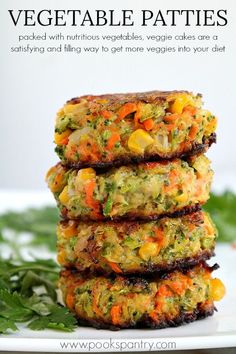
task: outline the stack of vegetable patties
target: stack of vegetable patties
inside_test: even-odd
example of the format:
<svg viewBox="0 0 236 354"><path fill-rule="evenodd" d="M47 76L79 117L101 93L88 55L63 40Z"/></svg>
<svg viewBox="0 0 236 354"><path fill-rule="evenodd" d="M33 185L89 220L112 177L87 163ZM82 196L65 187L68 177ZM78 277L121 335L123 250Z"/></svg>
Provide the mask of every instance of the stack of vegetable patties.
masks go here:
<svg viewBox="0 0 236 354"><path fill-rule="evenodd" d="M58 203L62 218L58 226L58 261L63 267L59 284L66 304L76 315L80 323L102 328L118 328L145 327L159 328L178 325L211 315L214 311L214 300L220 300L224 293L224 287L220 280L210 277L214 267L210 267L204 262L214 254L216 230L208 214L201 210L201 206L208 200L213 173L208 158L203 154L215 140L216 117L202 108L201 96L184 91L163 92L155 91L143 93L74 97L57 114L55 135L56 151L62 161L50 169L47 175L47 182Z"/></svg>

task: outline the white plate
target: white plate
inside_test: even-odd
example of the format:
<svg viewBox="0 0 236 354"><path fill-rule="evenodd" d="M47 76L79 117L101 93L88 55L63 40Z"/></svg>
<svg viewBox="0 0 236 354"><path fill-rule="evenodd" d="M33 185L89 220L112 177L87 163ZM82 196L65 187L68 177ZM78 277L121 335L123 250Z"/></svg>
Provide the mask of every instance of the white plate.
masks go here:
<svg viewBox="0 0 236 354"><path fill-rule="evenodd" d="M98 330L91 328L80 327L73 333L65 333L48 330L38 331L31 331L22 327L18 332L0 337L0 350L11 351L60 352L100 352L133 351L152 351L172 349L178 350L229 347L236 346L236 279L234 271L236 270L236 250L229 245L223 244L219 244L216 251L217 255L209 262L213 265L216 261L222 267L213 274L222 279L227 289L227 293L224 299L220 302L216 304L218 311L212 317L179 327L159 330L123 330L115 332L106 330Z"/></svg>

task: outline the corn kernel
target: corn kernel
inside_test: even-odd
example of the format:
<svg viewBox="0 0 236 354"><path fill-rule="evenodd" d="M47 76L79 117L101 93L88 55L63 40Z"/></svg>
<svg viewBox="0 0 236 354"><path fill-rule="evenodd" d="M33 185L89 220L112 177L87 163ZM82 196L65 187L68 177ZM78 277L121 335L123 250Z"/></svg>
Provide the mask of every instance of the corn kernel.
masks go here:
<svg viewBox="0 0 236 354"><path fill-rule="evenodd" d="M140 257L144 260L147 261L152 257L158 255L158 254L160 250L160 245L159 247L158 243L150 242L148 242L146 243L140 247L139 252Z"/></svg>
<svg viewBox="0 0 236 354"><path fill-rule="evenodd" d="M151 135L142 129L137 129L137 130L133 132L129 138L128 142L128 146L130 150L136 153L143 154L146 148L154 142L154 139L150 136Z"/></svg>
<svg viewBox="0 0 236 354"><path fill-rule="evenodd" d="M63 224L59 224L58 229L58 234L65 238L69 238L73 236L77 235L78 231L77 230L77 225L75 221L71 220L64 226Z"/></svg>
<svg viewBox="0 0 236 354"><path fill-rule="evenodd" d="M63 108L65 116L66 115L78 115L83 116L81 115L87 114L88 110L87 100L83 99L81 99L79 103L73 104L66 104Z"/></svg>
<svg viewBox="0 0 236 354"><path fill-rule="evenodd" d="M59 198L60 202L64 205L66 205L69 200L68 190L68 186L65 186L62 192L60 193Z"/></svg>
<svg viewBox="0 0 236 354"><path fill-rule="evenodd" d="M54 137L54 142L58 145L64 144L63 143L63 141L67 138L68 138L71 133L71 131L72 130L68 129L67 130L61 133L62 134L55 132Z"/></svg>
<svg viewBox="0 0 236 354"><path fill-rule="evenodd" d="M87 168L79 170L78 175L77 173L77 178L81 180L86 180L91 179L96 177L96 173L94 169L92 168Z"/></svg>
<svg viewBox="0 0 236 354"><path fill-rule="evenodd" d="M213 133L216 130L217 126L217 119L215 116L207 125L205 129L207 134L209 135Z"/></svg>
<svg viewBox="0 0 236 354"><path fill-rule="evenodd" d="M175 197L175 200L178 202L183 203L187 201L188 197L187 193L183 193Z"/></svg>
<svg viewBox="0 0 236 354"><path fill-rule="evenodd" d="M58 263L62 265L65 264L65 252L64 250L60 250L58 253L57 258Z"/></svg>
<svg viewBox="0 0 236 354"><path fill-rule="evenodd" d="M205 229L206 229L209 236L211 235L214 236L216 232L217 232L210 219L209 220L209 216L208 214L204 214L204 221Z"/></svg>
<svg viewBox="0 0 236 354"><path fill-rule="evenodd" d="M202 156L197 157L192 165L192 166L197 172L199 176L205 176L209 168L209 159L204 155L200 155Z"/></svg>
<svg viewBox="0 0 236 354"><path fill-rule="evenodd" d="M107 104L108 102L108 100L106 99L101 99L97 100L97 103L103 105Z"/></svg>
<svg viewBox="0 0 236 354"><path fill-rule="evenodd" d="M64 183L64 172L63 168L59 169L58 170L58 166L55 166L51 168L50 169L47 173L46 178L46 180L50 189L53 193L55 192L59 192L63 189Z"/></svg>
<svg viewBox="0 0 236 354"><path fill-rule="evenodd" d="M50 181L48 181L52 175L56 172L56 167L54 166L50 168L47 172L45 178L45 179L48 183Z"/></svg>
<svg viewBox="0 0 236 354"><path fill-rule="evenodd" d="M179 96L178 96L172 104L171 104L169 109L171 113L181 114L183 111L184 107L186 107L188 105L193 105L193 100L191 96L186 94L184 94Z"/></svg>
<svg viewBox="0 0 236 354"><path fill-rule="evenodd" d="M75 104L66 104L64 107L64 113L67 114L73 113L74 110L76 106Z"/></svg>
<svg viewBox="0 0 236 354"><path fill-rule="evenodd" d="M63 108L61 109L57 112L57 115L56 119L61 118L64 116L64 109Z"/></svg>
<svg viewBox="0 0 236 354"><path fill-rule="evenodd" d="M211 297L213 301L219 301L224 297L225 293L225 287L221 280L217 278L215 278L210 280L210 297Z"/></svg>

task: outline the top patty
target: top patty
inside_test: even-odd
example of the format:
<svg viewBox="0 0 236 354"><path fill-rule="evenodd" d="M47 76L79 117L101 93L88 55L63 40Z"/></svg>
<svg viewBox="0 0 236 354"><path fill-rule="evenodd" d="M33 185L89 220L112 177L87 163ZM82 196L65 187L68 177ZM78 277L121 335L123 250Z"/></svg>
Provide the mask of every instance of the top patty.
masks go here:
<svg viewBox="0 0 236 354"><path fill-rule="evenodd" d="M144 93L86 96L75 98L67 102L57 115L54 140L57 145L56 150L63 163L69 166L80 167L91 166L95 167L124 164L134 161L154 160L185 156L199 151L205 151L214 140L214 134L216 127L216 118L208 111L202 109L201 96L184 91L173 91L167 92L153 91Z"/></svg>

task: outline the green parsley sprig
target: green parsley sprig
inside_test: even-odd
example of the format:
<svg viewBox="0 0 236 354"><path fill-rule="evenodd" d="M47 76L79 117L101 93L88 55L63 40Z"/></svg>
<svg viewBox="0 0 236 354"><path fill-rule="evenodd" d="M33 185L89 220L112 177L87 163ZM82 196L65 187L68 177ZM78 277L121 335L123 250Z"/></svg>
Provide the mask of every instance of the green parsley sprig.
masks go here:
<svg viewBox="0 0 236 354"><path fill-rule="evenodd" d="M236 196L233 192L229 191L225 191L224 193L220 194L211 194L211 196L204 208L208 212L209 212L218 230L219 237L218 237L217 241L222 242L236 242L236 219L235 215L236 209Z"/></svg>
<svg viewBox="0 0 236 354"><path fill-rule="evenodd" d="M10 260L0 259L0 333L6 333L10 330L14 331L18 329L17 323L21 322L26 323L27 327L33 330L52 329L67 331L74 331L76 324L76 320L69 310L57 303L56 283L58 279L59 269L58 265L53 260L44 260L36 259L32 261L16 260L18 261Z"/></svg>
<svg viewBox="0 0 236 354"><path fill-rule="evenodd" d="M65 331L73 331L76 327L76 320L69 310L62 306L58 303L57 284L60 268L54 260L56 252L56 241L55 230L58 219L58 213L56 208L50 207L46 207L39 209L29 209L23 212L10 212L6 213L0 217L0 333L7 333L18 330L18 323L22 323L33 330L51 329ZM32 260L27 260L22 255L21 248L32 247L40 252L42 247L47 248L52 253L52 259L44 259L36 258L31 256ZM26 233L30 235L22 242L21 237ZM10 256L6 258L5 249L10 250Z"/></svg>

